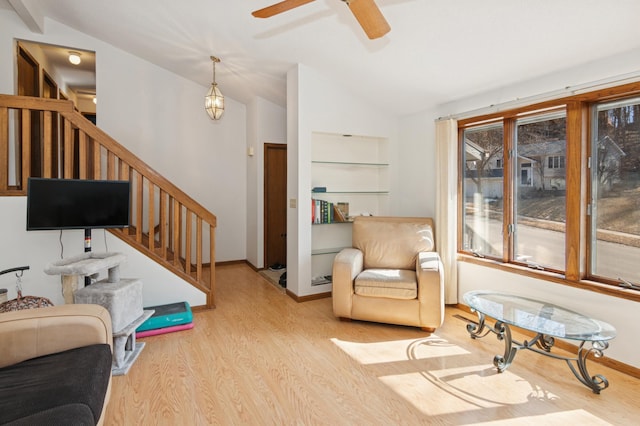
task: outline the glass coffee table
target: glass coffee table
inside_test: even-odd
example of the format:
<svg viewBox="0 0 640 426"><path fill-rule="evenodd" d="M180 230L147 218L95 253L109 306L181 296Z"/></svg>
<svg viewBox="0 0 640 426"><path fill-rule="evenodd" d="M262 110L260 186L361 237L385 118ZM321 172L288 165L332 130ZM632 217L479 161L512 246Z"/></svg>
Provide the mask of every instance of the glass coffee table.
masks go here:
<svg viewBox="0 0 640 426"><path fill-rule="evenodd" d="M517 352L522 349L527 349L540 354L565 361L577 379L597 394L610 385L603 375L590 376L586 364L588 356L601 357L609 345L608 341L616 337L616 330L612 325L563 308L553 304L506 293L487 291L472 291L463 295L464 302L478 315L478 323L470 322L467 326L467 330L473 339L485 337L491 332L495 334L499 340L504 340L505 346L504 355L495 355L493 362L500 373L506 370L512 362ZM551 353L556 337L579 342L577 354L574 358ZM518 342L512 338L510 325L536 333L535 337L529 341ZM486 316L496 319L494 327L486 323Z"/></svg>

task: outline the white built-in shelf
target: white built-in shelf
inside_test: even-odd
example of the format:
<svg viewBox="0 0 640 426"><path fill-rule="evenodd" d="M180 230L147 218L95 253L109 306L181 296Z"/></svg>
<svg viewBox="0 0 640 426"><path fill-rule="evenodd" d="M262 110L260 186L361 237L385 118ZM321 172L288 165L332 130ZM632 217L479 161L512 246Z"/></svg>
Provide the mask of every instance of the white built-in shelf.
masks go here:
<svg viewBox="0 0 640 426"><path fill-rule="evenodd" d="M332 165L339 166L353 166L376 167L385 167L390 165L387 163L382 163L360 162L356 162L334 161L311 161L312 164Z"/></svg>
<svg viewBox="0 0 640 426"><path fill-rule="evenodd" d="M311 177L310 186L310 195L312 200L319 200L336 205L344 204L350 218L360 215L385 215L389 213L390 196L390 185L389 142L387 138L314 132L312 136L310 166ZM351 226L332 226L322 227L322 225L352 224L352 221L315 224L311 227L311 286L321 286L332 282L326 279L332 272L333 257L343 248L351 245ZM314 192L311 188L326 188L325 192Z"/></svg>
<svg viewBox="0 0 640 426"><path fill-rule="evenodd" d="M335 254L339 253L341 250L345 248L346 247L334 247L332 248L324 248L320 249L312 250L312 256L320 255Z"/></svg>
<svg viewBox="0 0 640 426"><path fill-rule="evenodd" d="M366 195L367 194L384 195L389 194L389 191L371 191L361 190L357 190L355 191L333 191L313 192L311 193L315 196L312 198L317 198L323 194L353 194L355 195L362 194Z"/></svg>

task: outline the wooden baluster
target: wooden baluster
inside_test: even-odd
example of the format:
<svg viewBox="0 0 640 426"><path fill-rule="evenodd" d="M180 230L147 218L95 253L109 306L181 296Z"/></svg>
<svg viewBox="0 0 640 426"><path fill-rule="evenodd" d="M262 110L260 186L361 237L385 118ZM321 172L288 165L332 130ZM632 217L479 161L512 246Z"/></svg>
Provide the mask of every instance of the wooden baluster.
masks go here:
<svg viewBox="0 0 640 426"><path fill-rule="evenodd" d="M144 177L140 173L136 173L136 198L135 202L136 206L136 241L140 244L142 244L143 213L143 207L144 203L143 198L143 183Z"/></svg>
<svg viewBox="0 0 640 426"><path fill-rule="evenodd" d="M71 122L65 120L64 123L64 162L63 175L65 179L69 179L73 178L73 131L71 127ZM81 135L84 132L80 132Z"/></svg>
<svg viewBox="0 0 640 426"><path fill-rule="evenodd" d="M168 222L167 247L172 253L174 249L173 244L174 227L173 223L174 219L174 210L173 206L174 200L172 196L168 195L168 211L167 209L168 219L167 217Z"/></svg>
<svg viewBox="0 0 640 426"><path fill-rule="evenodd" d="M115 166L116 162L116 158L114 153L112 151L108 151L107 154L107 179L110 180L114 180L116 175Z"/></svg>
<svg viewBox="0 0 640 426"><path fill-rule="evenodd" d="M148 181L148 231L148 247L151 252L155 254L155 202L154 198L155 194L155 187L151 181Z"/></svg>
<svg viewBox="0 0 640 426"><path fill-rule="evenodd" d="M173 199L173 241L174 263L175 266L179 266L180 257L181 253L181 228L182 224L181 209L181 204L177 200Z"/></svg>
<svg viewBox="0 0 640 426"><path fill-rule="evenodd" d="M121 180L129 180L130 172L130 166L125 162L121 159L119 159L118 175L118 179Z"/></svg>
<svg viewBox="0 0 640 426"><path fill-rule="evenodd" d="M166 192L160 189L160 201L159 224L159 229L160 235L159 239L160 243L161 257L166 260L167 258L167 234L168 230L167 219L167 196Z"/></svg>
<svg viewBox="0 0 640 426"><path fill-rule="evenodd" d="M80 131L79 136L78 157L78 175L79 179L87 179L88 163L88 152L87 139L88 137L84 131ZM68 153L68 145L66 139L67 139L66 135L70 133L65 129L65 176L66 174L66 168ZM65 127L68 125L65 121Z"/></svg>
<svg viewBox="0 0 640 426"><path fill-rule="evenodd" d="M202 282L202 231L203 233L202 224L202 218L199 216L197 216L196 221L196 279L198 282Z"/></svg>
<svg viewBox="0 0 640 426"><path fill-rule="evenodd" d="M28 178L31 174L31 112L27 109L22 109L22 127L20 144L22 148L22 182L21 189L26 192L27 189L27 184Z"/></svg>
<svg viewBox="0 0 640 426"><path fill-rule="evenodd" d="M123 170L122 180L128 180L131 188L133 188L134 182L133 184L135 170L132 169L127 165L124 171ZM126 235L131 235L132 231L131 226L131 222L133 218L134 206L134 195L132 190L130 190L130 208L129 206L130 227L126 231ZM125 232L124 228L122 232Z"/></svg>
<svg viewBox="0 0 640 426"><path fill-rule="evenodd" d="M92 161L93 171L92 176L93 174L93 179L97 180L101 179L101 147L99 143L94 139L92 146L92 157L93 157Z"/></svg>
<svg viewBox="0 0 640 426"><path fill-rule="evenodd" d="M54 165L52 163L53 152L52 149L52 136L51 131L52 115L51 111L44 111L43 130L43 162L44 168L43 173L43 177L47 178L51 178L53 175L53 169ZM55 166L57 171L57 163Z"/></svg>
<svg viewBox="0 0 640 426"><path fill-rule="evenodd" d="M8 188L9 147L8 139L8 108L3 106L0 110L0 145L5 147L0 154L0 191L6 191Z"/></svg>
<svg viewBox="0 0 640 426"><path fill-rule="evenodd" d="M186 222L185 231L185 272L191 276L191 251L192 225L191 212L186 208L185 217L185 224Z"/></svg>
<svg viewBox="0 0 640 426"><path fill-rule="evenodd" d="M209 227L210 231L209 234L210 256L210 271L209 282L209 292L207 295L207 306L211 307L215 307L215 228L210 225Z"/></svg>

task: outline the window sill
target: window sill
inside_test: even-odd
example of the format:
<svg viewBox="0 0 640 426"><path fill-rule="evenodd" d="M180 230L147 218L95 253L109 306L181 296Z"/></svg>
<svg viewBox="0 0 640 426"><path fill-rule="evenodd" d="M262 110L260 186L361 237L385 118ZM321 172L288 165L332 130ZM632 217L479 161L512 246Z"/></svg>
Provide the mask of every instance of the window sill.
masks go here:
<svg viewBox="0 0 640 426"><path fill-rule="evenodd" d="M633 301L640 302L640 291L616 287L612 285L600 283L594 281L586 280L575 281L567 280L563 275L555 273L512 264L503 263L490 259L480 258L462 253L458 253L457 260L461 262L465 262L496 269L507 272L568 286Z"/></svg>

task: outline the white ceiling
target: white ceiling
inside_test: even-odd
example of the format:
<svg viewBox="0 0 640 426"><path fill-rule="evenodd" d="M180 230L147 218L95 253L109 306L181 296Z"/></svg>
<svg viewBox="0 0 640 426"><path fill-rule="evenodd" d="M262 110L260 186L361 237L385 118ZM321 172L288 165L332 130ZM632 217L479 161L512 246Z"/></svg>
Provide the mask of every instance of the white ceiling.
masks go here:
<svg viewBox="0 0 640 426"><path fill-rule="evenodd" d="M319 0L268 19L253 18L250 12L274 3L279 0L24 0L25 4L36 7L43 15L147 60L205 86L212 82L211 54L220 57L222 62L216 66L216 80L224 94L245 103L257 95L285 107L285 75L296 62L312 67L362 98L378 103L381 109L399 115L414 113L432 106L632 50L640 47L640 0L375 0L392 28L382 39L368 40L346 5L341 0Z"/></svg>

